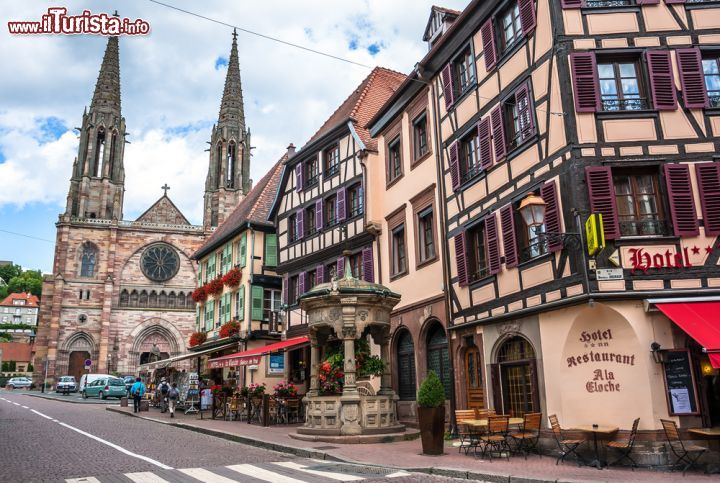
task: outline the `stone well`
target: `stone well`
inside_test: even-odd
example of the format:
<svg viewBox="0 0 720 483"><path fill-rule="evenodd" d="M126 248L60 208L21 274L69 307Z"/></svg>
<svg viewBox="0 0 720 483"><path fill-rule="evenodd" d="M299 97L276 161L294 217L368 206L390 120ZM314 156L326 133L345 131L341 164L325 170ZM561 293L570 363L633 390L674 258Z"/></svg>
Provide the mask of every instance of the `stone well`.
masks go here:
<svg viewBox="0 0 720 483"><path fill-rule="evenodd" d="M311 354L310 388L304 400L306 411L305 425L297 429L298 435L335 436L350 436L378 435L404 432L404 425L398 423L396 416L397 396L391 386L391 366L389 362L390 320L391 309L400 301L400 296L381 285L367 282L353 278L348 263L344 278L318 285L300 297L300 307L307 313ZM377 395L365 385L358 386L355 362L355 340L368 335L381 347L381 359L386 363ZM338 338L344 346L344 385L341 394L321 395L318 378L321 350L331 338Z"/></svg>

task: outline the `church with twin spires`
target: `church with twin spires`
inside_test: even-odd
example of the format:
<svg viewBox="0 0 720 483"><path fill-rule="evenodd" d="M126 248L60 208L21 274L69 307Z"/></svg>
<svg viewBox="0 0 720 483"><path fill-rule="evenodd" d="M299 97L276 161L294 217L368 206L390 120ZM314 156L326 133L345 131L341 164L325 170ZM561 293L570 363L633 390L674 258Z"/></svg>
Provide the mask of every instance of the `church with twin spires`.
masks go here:
<svg viewBox="0 0 720 483"><path fill-rule="evenodd" d="M250 188L250 131L245 122L236 33L234 33L218 121L211 131L208 172L205 185L203 222L201 226L191 224L169 197L167 183L162 188L165 193L136 220L127 220L122 216L125 185L124 155L127 133L121 105L119 42L117 37L109 37L89 109L83 112L77 156L73 164L65 212L59 215L52 276L46 275L43 285L43 299L36 341L36 382L42 382L45 357L48 362L48 385L61 375L74 375L78 381L89 358L93 373L134 374L139 366L159 351L163 359L185 353L190 334L196 329L196 308L191 296L197 277L196 268L190 257L243 199Z"/></svg>

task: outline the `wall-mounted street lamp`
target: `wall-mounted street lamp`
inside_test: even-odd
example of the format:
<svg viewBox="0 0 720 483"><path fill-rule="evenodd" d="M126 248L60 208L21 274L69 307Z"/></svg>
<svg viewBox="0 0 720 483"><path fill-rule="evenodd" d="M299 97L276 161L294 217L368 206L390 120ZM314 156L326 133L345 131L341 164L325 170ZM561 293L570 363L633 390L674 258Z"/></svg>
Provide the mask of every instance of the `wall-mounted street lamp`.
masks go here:
<svg viewBox="0 0 720 483"><path fill-rule="evenodd" d="M518 210L528 228L544 226L545 221L545 215L547 203L539 196L530 193L520 203ZM555 242L560 241L564 246L567 244L582 245L581 234L578 232L551 232L535 229L534 233L537 238L547 242ZM573 213L579 225L579 212L573 208Z"/></svg>
<svg viewBox="0 0 720 483"><path fill-rule="evenodd" d="M653 358L654 362L658 364L663 364L665 361L666 350L662 349L660 344L656 342L652 342L650 346L651 353Z"/></svg>

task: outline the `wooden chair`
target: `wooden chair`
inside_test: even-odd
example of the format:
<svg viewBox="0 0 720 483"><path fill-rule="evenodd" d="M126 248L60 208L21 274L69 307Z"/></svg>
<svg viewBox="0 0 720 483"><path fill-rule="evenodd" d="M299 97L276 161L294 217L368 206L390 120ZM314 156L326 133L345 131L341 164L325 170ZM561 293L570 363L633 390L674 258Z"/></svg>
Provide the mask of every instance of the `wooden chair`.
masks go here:
<svg viewBox="0 0 720 483"><path fill-rule="evenodd" d="M459 452L465 449L465 454L468 454L470 448L477 444L477 438L473 438L477 433L473 427L464 423L465 420L470 420L479 419L477 416L478 411L475 409L467 409L465 410L455 410L456 423L458 427L458 434L460 438L460 444L458 448Z"/></svg>
<svg viewBox="0 0 720 483"><path fill-rule="evenodd" d="M492 416L496 415L496 411L493 409L481 409L483 410L477 409L479 410L476 410L477 419L486 419L490 416Z"/></svg>
<svg viewBox="0 0 720 483"><path fill-rule="evenodd" d="M553 434L559 448L560 454L556 461L556 466L560 461L564 461L567 456L574 454L580 465L585 463L585 461L577 452L577 450L584 441L583 439L565 439L562 434L562 430L559 423L557 416L554 414L549 417Z"/></svg>
<svg viewBox="0 0 720 483"><path fill-rule="evenodd" d="M507 442L507 437L509 426L509 416L501 416L493 415L488 417L488 430L486 434L480 436L480 443L483 447L482 454L483 459L489 448L490 459L492 462L492 455L493 451L497 451L501 458L503 450L505 450L506 457L509 461L510 448ZM477 453L477 446L475 452Z"/></svg>
<svg viewBox="0 0 720 483"><path fill-rule="evenodd" d="M620 453L620 456L612 462L608 463L608 467L620 463L622 460L627 459L631 462L631 468L633 471L637 464L630 455L632 452L638 429L640 418L634 420L631 432L628 439L624 441L611 441L606 444L607 448L612 449Z"/></svg>
<svg viewBox="0 0 720 483"><path fill-rule="evenodd" d="M674 421L660 419L670 447L677 459L672 468L673 471L682 464L684 463L683 472L683 476L685 476L686 471L696 465L699 458L703 455L707 448L697 445L684 444L681 438L677 427Z"/></svg>
<svg viewBox="0 0 720 483"><path fill-rule="evenodd" d="M529 452L533 452L541 456L538 447L540 431L542 417L542 413L525 413L523 427L520 431L509 433L516 445L516 451L523 453L526 460Z"/></svg>

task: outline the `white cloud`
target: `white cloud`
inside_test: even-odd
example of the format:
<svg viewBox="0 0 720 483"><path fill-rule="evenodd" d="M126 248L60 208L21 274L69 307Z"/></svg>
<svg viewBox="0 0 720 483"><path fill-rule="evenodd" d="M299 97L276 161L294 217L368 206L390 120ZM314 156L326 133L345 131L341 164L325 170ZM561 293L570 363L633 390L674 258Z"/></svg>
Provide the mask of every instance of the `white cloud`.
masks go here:
<svg viewBox="0 0 720 483"><path fill-rule="evenodd" d="M218 58L229 56L231 29L147 2L126 2L119 14L151 22L151 36L120 39L123 114L131 136L125 154L126 178L125 217L136 217L161 195L160 187L165 181L171 185L170 196L193 222L200 223L202 196L208 160L205 142L217 117L226 71L225 67L215 68ZM105 38L88 36L10 36L5 28L0 30L0 119L0 204L21 206L34 201L64 206L72 163L77 151L77 138L71 130L57 139L40 139L37 132L45 117L57 117L69 128L80 125L83 106L89 104L106 42ZM339 2L331 0L308 2L265 1L241 2L170 0L178 7L370 66L379 65L406 72L428 51L421 38L432 0ZM251 177L257 181L292 142L300 147L370 71L239 31L238 39L247 123L252 132L253 151ZM3 10L5 20L35 20L54 2L5 2ZM65 2L71 14L87 8L95 12L115 10L115 2L76 0ZM444 6L462 9L468 0L443 1ZM367 50L372 44L381 46L374 56ZM353 51L348 45L355 38L358 46Z"/></svg>

